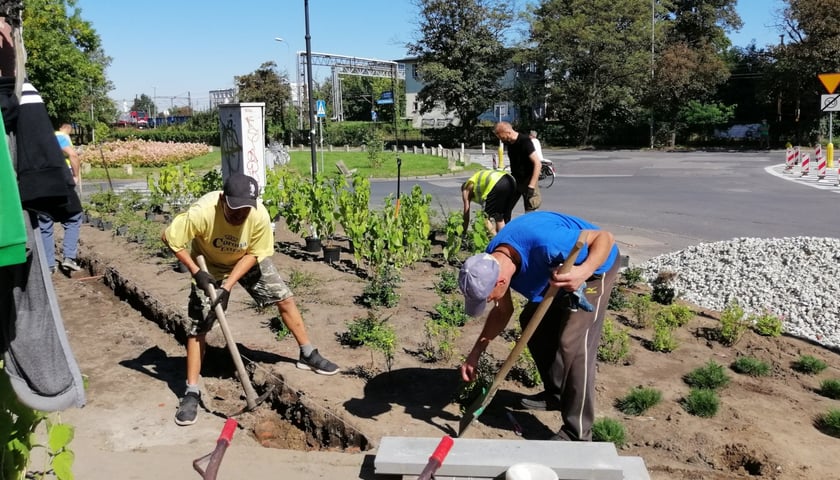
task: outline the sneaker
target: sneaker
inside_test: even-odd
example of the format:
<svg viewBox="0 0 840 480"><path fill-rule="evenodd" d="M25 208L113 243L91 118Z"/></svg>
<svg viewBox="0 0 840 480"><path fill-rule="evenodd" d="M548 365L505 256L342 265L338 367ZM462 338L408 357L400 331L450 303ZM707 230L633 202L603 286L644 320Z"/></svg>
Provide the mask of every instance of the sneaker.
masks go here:
<svg viewBox="0 0 840 480"><path fill-rule="evenodd" d="M82 269L81 268L74 259L68 258L64 258L64 259L61 264L62 267L68 270L76 271L80 271Z"/></svg>
<svg viewBox="0 0 840 480"><path fill-rule="evenodd" d="M55 274L57 270L57 268L56 266L52 266L48 268L50 269L51 274Z"/></svg>
<svg viewBox="0 0 840 480"><path fill-rule="evenodd" d="M547 402L545 391L531 396L523 397L520 403L523 408L530 410L537 410L541 411L552 410L559 410L559 406L556 405L556 401Z"/></svg>
<svg viewBox="0 0 840 480"><path fill-rule="evenodd" d="M335 364L326 359L320 355L317 349L314 349L308 357L305 357L302 352L297 363L297 368L307 370L311 370L319 374L326 375L333 375L339 372L339 367Z"/></svg>
<svg viewBox="0 0 840 480"><path fill-rule="evenodd" d="M191 425L196 423L198 407L200 403L200 393L187 392L182 399L175 415L175 424L183 426Z"/></svg>

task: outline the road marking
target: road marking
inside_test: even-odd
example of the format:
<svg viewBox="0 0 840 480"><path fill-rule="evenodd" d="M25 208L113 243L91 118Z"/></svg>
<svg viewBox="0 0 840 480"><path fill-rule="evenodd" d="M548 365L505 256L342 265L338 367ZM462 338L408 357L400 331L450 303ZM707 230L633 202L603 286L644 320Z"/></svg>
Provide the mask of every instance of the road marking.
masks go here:
<svg viewBox="0 0 840 480"><path fill-rule="evenodd" d="M818 180L818 176L813 171L806 176L802 176L797 166L786 174L784 170L786 164L778 164L765 167L765 172L782 179L818 189L830 191L836 193L840 193L840 186L837 185L838 181L838 176L837 169L829 169L826 176L823 180Z"/></svg>

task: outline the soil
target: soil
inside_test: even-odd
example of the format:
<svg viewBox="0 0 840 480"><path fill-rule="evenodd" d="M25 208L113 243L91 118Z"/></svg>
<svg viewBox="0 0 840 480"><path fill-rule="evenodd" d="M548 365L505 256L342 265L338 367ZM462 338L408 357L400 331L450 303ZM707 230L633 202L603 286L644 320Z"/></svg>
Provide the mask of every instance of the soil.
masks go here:
<svg viewBox="0 0 840 480"><path fill-rule="evenodd" d="M258 393L273 389L265 403L236 417L245 428L233 443L302 451L323 450L342 453L331 460L341 464L340 456L374 452L382 436L438 437L458 433L459 406L451 401L460 386L457 368L460 356L468 352L482 325L476 320L463 327L451 361L426 362L418 353L426 339L423 326L440 298L433 288L445 266L436 258L404 270L398 306L376 312L397 330L397 350L389 372L382 355L363 347L353 348L339 342L350 320L367 316L368 310L356 302L366 283L355 269L345 241L339 264L325 264L320 253L304 252L304 242L278 222L274 262L287 278L297 279L296 298L314 345L327 357L341 366L343 372L330 378L295 368L299 348L291 336L278 340L271 319L278 313L272 308L259 312L243 289L235 287L226 316ZM763 338L749 331L735 347L724 347L704 334L716 324L717 313L693 307L696 317L676 333L680 345L673 353L655 353L644 347L653 334L649 329L631 329L632 347L629 361L621 365L599 363L597 381L597 416L614 418L625 424L628 441L619 454L643 457L652 479L835 479L840 468L840 439L824 434L814 426L814 417L840 405L816 393L821 380L840 377L840 358L836 352L793 337ZM63 413L62 419L76 426L76 443L105 451L147 451L182 444L198 445L197 450L211 450L223 416L246 406L221 330L210 332L202 379L203 397L209 411L202 411L197 425L178 428L172 420L184 382L183 328L190 277L173 269L173 258L150 257L135 244L85 225L81 235L80 255L85 271L53 277L68 335L81 370L89 379L87 407ZM520 410L519 399L540 390L509 379L467 434L470 438L507 439L543 439L561 426L557 413ZM712 419L688 415L679 402L689 392L682 376L711 360L726 365L746 353L772 364L772 376L759 379L728 372L733 381L721 391L721 409ZM653 387L662 391L663 401L640 417L623 415L613 405L634 386ZM794 372L790 363L804 353L824 360L830 368L815 377ZM511 345L500 337L488 349L496 360L503 361ZM512 412L525 432L521 438L515 434L505 412ZM324 477L324 471L312 466L311 478ZM617 320L629 316L628 312L610 312ZM79 454L78 469L89 469Z"/></svg>

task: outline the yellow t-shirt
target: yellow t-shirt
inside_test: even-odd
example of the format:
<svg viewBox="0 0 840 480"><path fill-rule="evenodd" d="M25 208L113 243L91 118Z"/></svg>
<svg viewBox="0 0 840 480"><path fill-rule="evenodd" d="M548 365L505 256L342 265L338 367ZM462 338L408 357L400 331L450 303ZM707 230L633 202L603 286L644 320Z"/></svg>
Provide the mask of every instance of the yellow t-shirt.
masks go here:
<svg viewBox="0 0 840 480"><path fill-rule="evenodd" d="M246 254L252 254L260 261L273 255L273 236L269 213L258 199L256 209L252 209L243 225L233 226L225 221L223 209L217 208L221 192L216 190L203 196L190 206L188 210L176 216L164 232L171 248L176 252L190 246L192 259L202 254L205 258L209 271L215 278L220 279L228 275L238 261Z"/></svg>

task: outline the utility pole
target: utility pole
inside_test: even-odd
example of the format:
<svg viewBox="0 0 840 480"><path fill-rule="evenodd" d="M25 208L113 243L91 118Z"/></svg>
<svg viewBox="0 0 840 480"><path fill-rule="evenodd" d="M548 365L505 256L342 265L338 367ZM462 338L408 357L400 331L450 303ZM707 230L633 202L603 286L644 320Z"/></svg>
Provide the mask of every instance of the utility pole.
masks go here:
<svg viewBox="0 0 840 480"><path fill-rule="evenodd" d="M304 0L305 14L305 35L307 62L307 83L309 111L309 118L311 161L312 177L314 182L317 172L317 158L315 140L315 104L313 94L312 60L310 27L309 24L309 0Z"/></svg>

